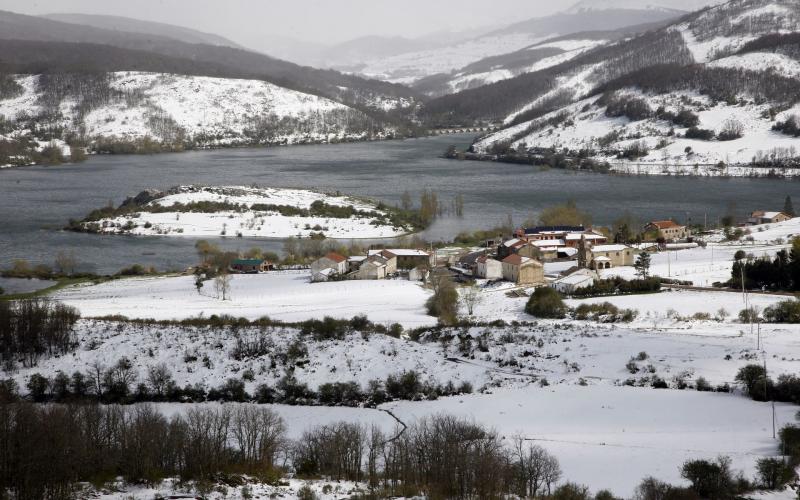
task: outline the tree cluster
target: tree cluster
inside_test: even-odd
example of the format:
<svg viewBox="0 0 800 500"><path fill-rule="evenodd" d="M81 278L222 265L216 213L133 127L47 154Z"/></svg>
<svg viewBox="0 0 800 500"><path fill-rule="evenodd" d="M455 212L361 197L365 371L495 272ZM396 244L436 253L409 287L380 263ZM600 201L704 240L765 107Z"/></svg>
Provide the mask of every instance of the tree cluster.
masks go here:
<svg viewBox="0 0 800 500"><path fill-rule="evenodd" d="M52 356L65 354L75 349L74 326L79 318L79 313L75 308L45 299L34 299L21 301L0 301L0 359L7 364L12 364L21 359L24 366L34 366L42 356Z"/></svg>

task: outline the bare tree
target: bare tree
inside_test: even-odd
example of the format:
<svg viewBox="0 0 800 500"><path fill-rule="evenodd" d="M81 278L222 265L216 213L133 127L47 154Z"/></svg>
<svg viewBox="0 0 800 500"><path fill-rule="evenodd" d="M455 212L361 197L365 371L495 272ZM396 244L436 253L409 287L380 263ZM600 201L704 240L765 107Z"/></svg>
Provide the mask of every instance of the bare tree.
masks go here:
<svg viewBox="0 0 800 500"><path fill-rule="evenodd" d="M472 317L475 306L481 302L482 298L479 287L475 285L471 285L461 288L460 299L462 303L467 310L469 315Z"/></svg>
<svg viewBox="0 0 800 500"><path fill-rule="evenodd" d="M147 376L147 382L154 394L159 398L163 397L166 393L173 381L172 375L167 365L162 363L148 367Z"/></svg>
<svg viewBox="0 0 800 500"><path fill-rule="evenodd" d="M67 252L59 251L56 256L55 261L55 268L58 273L64 275L70 275L74 274L77 262L74 252L72 251Z"/></svg>
<svg viewBox="0 0 800 500"><path fill-rule="evenodd" d="M221 298L221 300L229 300L230 285L232 278L230 274L226 271L222 271L215 277L214 281L217 298Z"/></svg>
<svg viewBox="0 0 800 500"><path fill-rule="evenodd" d="M276 457L285 437L285 425L283 420L278 414L267 408L263 408L247 405L240 405L232 412L231 431L234 441L237 446L242 459L248 466L254 469L270 470L274 466Z"/></svg>
<svg viewBox="0 0 800 500"><path fill-rule="evenodd" d="M549 496L552 485L558 482L561 476L561 470L557 459L540 446L526 442L520 435L514 438L514 445L512 451L512 456L514 460L520 496L534 498L547 493Z"/></svg>

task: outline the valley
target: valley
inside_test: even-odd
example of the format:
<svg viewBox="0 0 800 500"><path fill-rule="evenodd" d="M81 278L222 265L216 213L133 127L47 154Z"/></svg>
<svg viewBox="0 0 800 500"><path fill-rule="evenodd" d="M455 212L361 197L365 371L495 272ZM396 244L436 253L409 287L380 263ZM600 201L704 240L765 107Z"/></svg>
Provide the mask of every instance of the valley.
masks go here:
<svg viewBox="0 0 800 500"><path fill-rule="evenodd" d="M0 498L146 500L154 498L332 500L796 500L800 485L800 210L800 6L796 0L584 0L569 6L540 0L410 2L402 6L362 0L206 4L182 0L131 4L0 1Z"/></svg>

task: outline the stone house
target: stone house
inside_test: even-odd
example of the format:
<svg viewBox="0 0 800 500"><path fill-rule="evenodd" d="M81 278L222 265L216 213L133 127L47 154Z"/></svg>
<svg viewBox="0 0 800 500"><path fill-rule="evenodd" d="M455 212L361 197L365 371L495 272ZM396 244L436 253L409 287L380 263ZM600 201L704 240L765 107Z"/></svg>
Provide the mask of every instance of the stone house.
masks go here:
<svg viewBox="0 0 800 500"><path fill-rule="evenodd" d="M502 273L505 280L521 285L539 285L545 283L544 272L544 267L542 263L534 259L514 254L507 257L502 261Z"/></svg>
<svg viewBox="0 0 800 500"><path fill-rule="evenodd" d="M388 273L387 264L387 259L379 255L374 255L365 260L356 272L352 274L352 278L360 280L376 280L385 279Z"/></svg>
<svg viewBox="0 0 800 500"><path fill-rule="evenodd" d="M790 216L782 212L774 212L756 211L751 213L751 215L748 219L748 225L754 225L767 224L783 222L791 219Z"/></svg>
<svg viewBox="0 0 800 500"><path fill-rule="evenodd" d="M585 264L587 268L595 270L627 266L633 266L635 258L635 250L625 245L618 244L593 246L586 244L582 249L582 257L578 260Z"/></svg>
<svg viewBox="0 0 800 500"><path fill-rule="evenodd" d="M331 252L326 255L318 259L311 264L312 280L314 275L319 275L324 270L329 269L333 271L333 274L342 275L346 274L348 270L348 259L339 254L334 252ZM329 277L332 273L328 273Z"/></svg>
<svg viewBox="0 0 800 500"><path fill-rule="evenodd" d="M648 223L644 228L645 232L654 232L658 234L658 237L668 241L680 240L685 239L690 236L690 232L687 227L670 220L664 221L653 221Z"/></svg>
<svg viewBox="0 0 800 500"><path fill-rule="evenodd" d="M272 263L263 259L236 259L231 262L230 269L238 273L254 274L271 270L275 267Z"/></svg>

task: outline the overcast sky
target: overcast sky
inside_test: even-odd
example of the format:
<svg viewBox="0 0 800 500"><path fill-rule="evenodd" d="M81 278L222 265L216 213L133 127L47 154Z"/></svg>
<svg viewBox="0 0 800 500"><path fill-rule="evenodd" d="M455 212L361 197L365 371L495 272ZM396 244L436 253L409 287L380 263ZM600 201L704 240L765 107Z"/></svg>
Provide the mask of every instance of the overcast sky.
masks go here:
<svg viewBox="0 0 800 500"><path fill-rule="evenodd" d="M0 9L26 14L77 13L117 15L180 25L218 34L248 46L264 36L282 36L310 42L334 43L362 36L375 34L414 37L438 31L460 31L477 27L501 25L533 17L540 17L569 8L576 0L289 0L5 0L0 0ZM643 4L660 4L689 10L693 6L700 6L706 0L642 0Z"/></svg>

